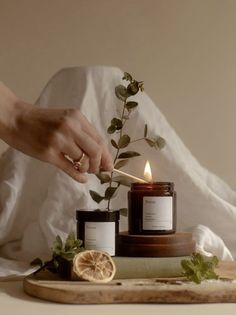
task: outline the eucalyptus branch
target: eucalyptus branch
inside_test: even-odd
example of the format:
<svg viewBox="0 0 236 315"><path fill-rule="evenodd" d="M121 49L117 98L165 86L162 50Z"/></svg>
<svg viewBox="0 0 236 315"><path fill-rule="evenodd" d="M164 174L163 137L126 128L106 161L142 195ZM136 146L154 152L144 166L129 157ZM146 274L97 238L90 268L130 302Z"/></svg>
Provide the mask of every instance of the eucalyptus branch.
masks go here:
<svg viewBox="0 0 236 315"><path fill-rule="evenodd" d="M137 141L145 140L147 138L143 137L141 138L140 138L130 141L130 143L139 142Z"/></svg>
<svg viewBox="0 0 236 315"><path fill-rule="evenodd" d="M128 99L143 90L143 82L135 80L129 73L125 72L124 75L123 80L129 81L127 86L119 85L115 87L115 94L117 98L123 102L123 106L121 116L120 118L115 117L111 120L110 125L107 130L108 134L118 134L117 140L112 138L111 141L112 146L116 149L114 160L114 167L117 169L121 168L128 164L130 158L134 158L141 155L137 151L132 151L126 150L130 143L139 142L137 141L145 140L149 146L153 147L157 149L161 149L165 145L165 141L162 137L158 136L151 138L147 137L148 128L146 124L144 127L144 137L137 139L131 141L130 135L124 133L124 127L129 119L132 111L136 109L138 105L138 102ZM103 196L92 190L89 191L92 198L95 202L99 203L104 200L108 201L107 202L107 211L111 211L110 206L112 197L113 199L120 185L130 186L130 180L123 176L114 176L114 172L112 171L109 176L107 173L102 172L96 175L102 184L107 184L108 186L105 191ZM122 212L124 212L125 208L122 208Z"/></svg>
<svg viewBox="0 0 236 315"><path fill-rule="evenodd" d="M121 115L122 127L119 131L119 137L118 144L120 140L122 138L124 125L126 123L127 119L124 118L125 110L126 101L124 101L122 113ZM116 154L113 162L114 166L118 158L120 151L120 147L118 147L116 153ZM109 183L109 187L112 187L113 177L114 173L112 170ZM107 206L107 210L110 211L110 207L111 199L110 197L108 200Z"/></svg>

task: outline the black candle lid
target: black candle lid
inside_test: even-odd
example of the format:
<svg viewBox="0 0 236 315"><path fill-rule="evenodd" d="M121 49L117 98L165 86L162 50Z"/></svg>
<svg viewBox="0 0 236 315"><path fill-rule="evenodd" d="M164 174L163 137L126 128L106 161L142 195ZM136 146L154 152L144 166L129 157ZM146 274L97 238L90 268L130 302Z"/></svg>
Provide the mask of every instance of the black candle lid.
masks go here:
<svg viewBox="0 0 236 315"><path fill-rule="evenodd" d="M76 219L79 221L101 222L104 221L111 222L119 220L120 216L120 214L119 210L109 211L94 210L90 210L80 209L81 210L76 210Z"/></svg>

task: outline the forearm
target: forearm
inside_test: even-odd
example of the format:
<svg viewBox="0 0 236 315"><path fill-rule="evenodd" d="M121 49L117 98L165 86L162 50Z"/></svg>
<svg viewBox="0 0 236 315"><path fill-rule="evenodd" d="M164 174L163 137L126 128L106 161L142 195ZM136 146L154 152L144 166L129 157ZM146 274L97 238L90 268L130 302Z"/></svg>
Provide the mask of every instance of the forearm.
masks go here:
<svg viewBox="0 0 236 315"><path fill-rule="evenodd" d="M7 142L8 139L10 135L10 131L14 128L15 121L15 117L18 99L17 98L13 93L13 92L8 89L1 81L0 83L0 138L5 141Z"/></svg>

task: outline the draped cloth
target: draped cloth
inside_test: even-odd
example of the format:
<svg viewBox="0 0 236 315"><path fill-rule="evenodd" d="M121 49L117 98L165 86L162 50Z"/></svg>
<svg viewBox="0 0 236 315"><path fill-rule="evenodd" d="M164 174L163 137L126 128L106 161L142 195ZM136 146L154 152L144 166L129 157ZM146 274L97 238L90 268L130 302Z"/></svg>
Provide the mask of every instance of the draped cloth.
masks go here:
<svg viewBox="0 0 236 315"><path fill-rule="evenodd" d="M64 240L69 231L76 231L76 224L75 213L76 209L86 208L90 209L97 208L97 204L90 197L88 190L92 189L103 195L105 188L93 174L89 174L88 184L80 184L55 167L27 156L22 153L10 148L2 156L0 160L0 277L5 279L26 274L31 271L28 262L36 257L49 258L51 247L56 235L60 235ZM130 118L125 127L125 131L132 139L143 138L144 125L148 124L148 133L150 137L157 135L164 137L167 145L161 150L152 149L144 140L129 145L129 150L134 150L139 152L142 156L134 158L122 170L142 178L146 160L150 161L154 180L160 181L169 181L174 182L177 195L177 230L182 231L191 231L196 241L198 250L206 255L216 254L222 260L232 260L236 255L236 192L229 187L225 182L202 166L198 162L181 140L160 111L158 107L144 91L131 98L139 103L138 108L133 111ZM112 117L120 117L122 109L122 102L114 95L114 88L119 84L126 84L122 80L123 72L119 69L112 67L96 66L92 67L77 67L62 69L51 78L36 102L39 107L78 107L106 140L110 149L114 154L114 149L109 142L111 138L106 131ZM112 208L117 209L127 206L127 188L121 187L117 196L112 201ZM120 221L120 230L127 230L127 218L122 217Z"/></svg>

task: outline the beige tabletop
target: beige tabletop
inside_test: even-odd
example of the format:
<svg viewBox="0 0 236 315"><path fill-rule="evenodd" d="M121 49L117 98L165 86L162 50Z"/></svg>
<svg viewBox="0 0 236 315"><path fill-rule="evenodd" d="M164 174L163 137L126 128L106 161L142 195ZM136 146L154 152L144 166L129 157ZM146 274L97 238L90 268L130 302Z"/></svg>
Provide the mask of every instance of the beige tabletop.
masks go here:
<svg viewBox="0 0 236 315"><path fill-rule="evenodd" d="M100 315L122 314L122 312L126 312L123 314L130 314L141 315L146 314L150 315L165 314L183 315L187 314L196 315L203 314L212 315L223 314L232 315L236 315L236 304L206 304L184 305L178 305L142 304L127 304L97 305L69 305L53 303L30 297L23 292L21 281L12 281L10 282L0 282L0 301L1 313L4 309L4 314L15 314L19 315L24 314L24 315L29 314L51 315L55 314L60 315L60 314L67 315L73 314Z"/></svg>

